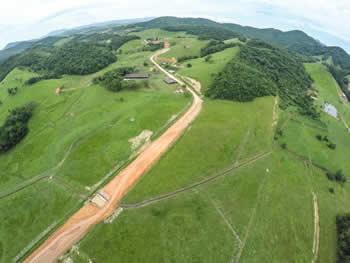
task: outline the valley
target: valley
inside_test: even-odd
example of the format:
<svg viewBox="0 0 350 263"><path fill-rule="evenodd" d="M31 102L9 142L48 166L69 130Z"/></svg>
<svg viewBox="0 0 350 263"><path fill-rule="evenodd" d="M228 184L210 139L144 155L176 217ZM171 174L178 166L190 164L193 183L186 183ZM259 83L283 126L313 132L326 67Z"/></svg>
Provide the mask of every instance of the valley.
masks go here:
<svg viewBox="0 0 350 263"><path fill-rule="evenodd" d="M0 124L7 123L9 111L32 102L34 107L28 126L28 133L10 150L0 154L1 185L0 190L0 262L237 262L335 262L339 253L336 218L349 213L350 190L348 180L350 167L347 161L350 145L348 126L350 122L350 106L339 94L342 89L322 57L304 53L292 45L286 49L282 40L276 41L264 31L245 30L233 26L202 20L163 17L149 21L60 37L43 48L38 46L23 52L14 60L5 61L0 67L16 66L0 81ZM68 47L80 44L88 51L103 54L97 64L89 54L81 67L78 54L71 57L70 63L48 70L51 56L61 63L57 55L76 51ZM38 66L23 64L26 53L38 55ZM323 111L327 102L337 109L336 119ZM333 65L340 71L344 61L335 60ZM131 73L142 78L125 80L124 76ZM5 137L5 128L0 128L0 146ZM176 83L170 85L166 78L174 79ZM261 32L267 34L256 40ZM324 47L321 52L331 52ZM47 76L54 71L57 76ZM289 39L290 34L280 35ZM15 94L9 93L15 87Z"/></svg>

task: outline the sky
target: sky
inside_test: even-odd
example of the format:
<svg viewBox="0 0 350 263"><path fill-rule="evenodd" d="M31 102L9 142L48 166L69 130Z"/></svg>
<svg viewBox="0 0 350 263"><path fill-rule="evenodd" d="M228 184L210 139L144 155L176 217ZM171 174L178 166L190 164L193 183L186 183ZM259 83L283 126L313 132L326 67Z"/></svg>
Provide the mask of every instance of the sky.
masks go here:
<svg viewBox="0 0 350 263"><path fill-rule="evenodd" d="M72 28L78 26L99 22L122 19L163 16L167 15L183 17L202 17L212 19L219 22L227 22L263 28L275 28L285 31L297 29L302 30L327 45L341 46L350 53L350 31L348 27L350 23L350 0L234 0L218 0L214 1L204 0L154 0L148 1L134 0L14 0L1 2L0 31L0 49L10 42L34 39L41 37L55 30Z"/></svg>

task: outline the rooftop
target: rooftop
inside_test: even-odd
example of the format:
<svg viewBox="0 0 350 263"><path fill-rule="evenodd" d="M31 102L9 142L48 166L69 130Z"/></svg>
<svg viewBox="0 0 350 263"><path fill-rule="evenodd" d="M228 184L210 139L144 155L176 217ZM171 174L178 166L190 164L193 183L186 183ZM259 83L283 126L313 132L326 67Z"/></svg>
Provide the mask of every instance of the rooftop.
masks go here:
<svg viewBox="0 0 350 263"><path fill-rule="evenodd" d="M171 78L167 78L163 80L165 81L163 82L166 82L168 84L173 84L177 83L177 81Z"/></svg>
<svg viewBox="0 0 350 263"><path fill-rule="evenodd" d="M140 79L149 78L150 76L150 74L146 73L129 73L131 74L126 74L124 77L124 79Z"/></svg>

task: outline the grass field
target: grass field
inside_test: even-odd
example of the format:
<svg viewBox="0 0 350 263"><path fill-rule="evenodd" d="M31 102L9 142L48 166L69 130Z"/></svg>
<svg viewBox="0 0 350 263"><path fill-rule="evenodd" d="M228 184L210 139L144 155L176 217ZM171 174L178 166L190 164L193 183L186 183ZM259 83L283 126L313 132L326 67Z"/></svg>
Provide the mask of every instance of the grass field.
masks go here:
<svg viewBox="0 0 350 263"><path fill-rule="evenodd" d="M160 29L147 29L149 30L145 30L138 32L131 32L130 35L136 35L142 38L143 39L148 39L150 38L156 40L154 39L159 39L167 41L171 41L177 38L184 38L188 37L192 38L194 36L188 35L184 32L173 32L167 31Z"/></svg>
<svg viewBox="0 0 350 263"><path fill-rule="evenodd" d="M347 159L347 154L350 144L349 134L346 130L342 122L332 117L325 113L321 113L321 121L313 121L307 118L297 116L288 121L283 130L284 135L279 140L280 143L286 143L289 149L312 160L316 163L332 171L342 169L346 175L350 176L347 171L350 171L350 165ZM344 119L348 119L350 112L345 105L340 102L337 92L338 86L333 78L323 65L319 64L307 64L306 67L311 76L315 80L314 86L318 91L318 98L315 103L321 108L326 100L337 108ZM328 136L331 142L336 144L336 150L328 148L326 142L320 142L316 137L316 135Z"/></svg>
<svg viewBox="0 0 350 263"><path fill-rule="evenodd" d="M143 69L143 62L150 53L142 52L129 55L119 56L119 61L101 72L88 76L66 76L62 79L42 81L32 86L24 86L22 82L34 74L16 69L1 83L0 95L3 103L0 107L1 113L1 123L6 117L7 110L24 104L30 101L34 101L38 104L33 117L29 124L30 132L23 142L10 152L1 156L0 166L2 171L1 180L0 191L7 190L19 183L36 176L49 174L56 165L61 161L72 145L74 146L64 164L57 174L69 183L72 182L84 192L85 187L95 184L119 162L128 158L132 151L128 140L136 136L146 129L155 133L175 114L185 107L190 99L173 93L177 86L169 86L162 82L163 77L161 73L154 72L149 82L149 88L133 91L125 91L117 93L112 93L99 86L91 85L91 78L115 67L130 65L138 66ZM6 87L19 86L19 93L9 98ZM54 92L56 88L64 85L64 91L58 97ZM95 163L90 167L85 163ZM120 102L120 98L124 98L124 102ZM133 117L136 121L130 121ZM143 70L149 71L148 67Z"/></svg>
<svg viewBox="0 0 350 263"><path fill-rule="evenodd" d="M95 183L100 183L102 178L116 166L128 160L133 151L128 140L139 135L143 130L151 130L155 136L159 136L170 119L187 107L192 99L175 93L177 85L167 86L163 81L164 75L157 71L153 71L146 87L135 90L127 90L116 93L110 92L98 85L91 84L93 78L115 68L125 66L135 66L140 72L150 72L150 67L144 67L143 62L148 60L152 52L137 52L130 54L119 54L117 62L98 72L87 76L64 76L60 79L42 81L30 86L24 85L25 80L36 75L23 69L15 69L0 83L0 125L5 120L8 110L32 101L37 105L32 118L29 123L29 133L24 140L8 153L0 155L0 211L1 227L0 262L11 262L11 260L50 226L54 229L64 215L71 215L77 208L79 198L75 197L60 185L42 180L4 199L4 195L16 191L37 178L54 175L82 194L90 194ZM11 87L18 87L18 94L10 97L6 90ZM128 43L121 47L126 50L131 49L136 43ZM55 88L64 87L59 95L55 95Z"/></svg>
<svg viewBox="0 0 350 263"><path fill-rule="evenodd" d="M202 111L191 127L187 130L183 136L162 158L153 168L144 175L135 186L122 201L122 203L134 203L149 199L153 197L173 191L209 177L225 169L233 166L236 161L242 162L260 153L271 150L273 132L272 125L272 120L273 98L272 97L261 98L249 103L235 103L227 101L217 101L205 100Z"/></svg>
<svg viewBox="0 0 350 263"><path fill-rule="evenodd" d="M315 81L314 86L319 92L318 97L316 104L323 107L325 101L334 105L337 109L342 118L344 118L350 124L350 104L346 105L341 101L339 97L338 92L340 88L335 80L324 65L316 63L311 63L309 64L305 64L306 69L308 73L312 76L313 80Z"/></svg>
<svg viewBox="0 0 350 263"><path fill-rule="evenodd" d="M44 180L36 184L11 196L0 199L0 218L1 222L0 227L0 262L6 263L13 262L16 257L20 255L21 251L27 252L26 248L31 249L31 245L35 245L35 240L39 238L41 233L48 232L58 225L68 215L78 208L80 197L72 193L60 185L53 181Z"/></svg>
<svg viewBox="0 0 350 263"><path fill-rule="evenodd" d="M193 66L189 68L186 67L178 71L179 75L188 76L197 80L201 82L202 88L202 94L209 86L213 80L213 74L219 73L232 58L238 53L239 49L237 46L233 48L228 48L223 51L212 54L212 62L205 62L205 58L200 58L186 61L186 64L190 64Z"/></svg>
<svg viewBox="0 0 350 263"><path fill-rule="evenodd" d="M170 50L161 56L161 57L170 58L174 57L177 59L184 56L200 56L200 49L206 45L209 41L201 41L196 38L198 37L193 36L193 38L180 38L175 41L172 42L173 45L172 45Z"/></svg>
<svg viewBox="0 0 350 263"><path fill-rule="evenodd" d="M334 252L335 246L335 221L335 213L346 210L347 197L339 185L334 185L337 194L333 195L328 192L329 182L317 168L311 167L283 151L277 151L271 155L207 184L171 198L157 202L141 208L125 209L111 224L101 223L94 227L70 255L74 262L89 262L89 260L100 262L235 262L242 246L240 262L309 262L313 259L314 213L312 191L319 197L321 234L319 262L333 262L335 258ZM243 245L232 232L233 228ZM334 202L340 206L334 207Z"/></svg>

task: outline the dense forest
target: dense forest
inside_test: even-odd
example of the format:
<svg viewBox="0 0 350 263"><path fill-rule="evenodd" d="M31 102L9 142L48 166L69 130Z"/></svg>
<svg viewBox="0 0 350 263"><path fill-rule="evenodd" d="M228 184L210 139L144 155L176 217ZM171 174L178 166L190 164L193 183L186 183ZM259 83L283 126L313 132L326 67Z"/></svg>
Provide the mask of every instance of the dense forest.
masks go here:
<svg viewBox="0 0 350 263"><path fill-rule="evenodd" d="M16 145L27 135L28 131L28 123L31 117L32 117L32 113L34 108L34 104L30 103L22 107L19 107L9 111L9 114L3 126L0 127L0 153L4 153L8 151Z"/></svg>
<svg viewBox="0 0 350 263"><path fill-rule="evenodd" d="M349 263L350 261L350 215L340 215L336 217L337 233L337 262L340 263Z"/></svg>
<svg viewBox="0 0 350 263"><path fill-rule="evenodd" d="M121 36L113 34L92 34L90 35L79 35L60 48L53 45L58 38L49 37L39 45L29 49L17 55L11 57L0 63L0 81L4 79L8 73L12 71L16 67L28 67L33 71L41 74L43 79L56 78L60 75L65 74L76 74L81 75L93 73L98 71L117 60L114 51L118 50L123 44L131 40L140 38L132 35L125 36ZM33 82L38 81L36 78Z"/></svg>
<svg viewBox="0 0 350 263"><path fill-rule="evenodd" d="M301 113L318 119L319 115L314 107L312 98L308 95L308 91L311 87L312 81L310 77L307 73L302 63L291 54L285 51L279 49L257 40L254 40L246 46L242 46L236 58L233 59L215 79L213 83L206 92L206 95L215 98L222 98L241 101L248 101L260 96L273 95L277 93L281 99L280 107L285 108L291 105L298 105Z"/></svg>
<svg viewBox="0 0 350 263"><path fill-rule="evenodd" d="M243 63L237 61L233 60L228 63L224 70L217 75L215 79L214 84L207 89L206 95L212 98L221 99L226 99L244 102L252 100L257 97L267 96L276 94L277 88L276 84L272 80L268 78L261 72Z"/></svg>
<svg viewBox="0 0 350 263"><path fill-rule="evenodd" d="M162 27L162 29L172 32L180 32L182 31L187 33L188 34L197 35L199 40L221 40L221 41L233 38L236 38L240 36L240 35L230 30L223 28L218 28L206 26L196 26L198 25L192 26L185 25L183 26L172 26Z"/></svg>

